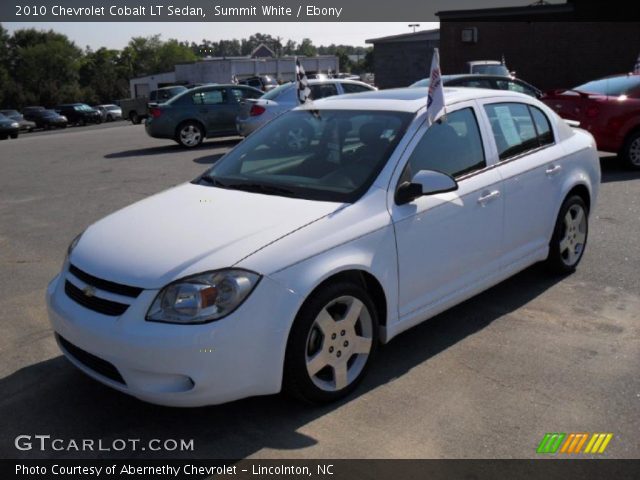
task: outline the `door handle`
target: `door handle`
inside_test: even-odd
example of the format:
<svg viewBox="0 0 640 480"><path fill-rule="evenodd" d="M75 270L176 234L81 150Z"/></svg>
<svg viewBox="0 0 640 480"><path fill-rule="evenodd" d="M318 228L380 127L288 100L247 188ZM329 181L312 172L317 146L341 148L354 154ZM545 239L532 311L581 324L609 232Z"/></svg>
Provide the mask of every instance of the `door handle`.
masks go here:
<svg viewBox="0 0 640 480"><path fill-rule="evenodd" d="M562 166L558 165L554 165L546 169L545 172L548 176L553 176L557 174L562 170Z"/></svg>
<svg viewBox="0 0 640 480"><path fill-rule="evenodd" d="M482 196L478 198L478 203L483 206L495 199L499 198L501 194L499 190L494 190L490 192L485 192Z"/></svg>

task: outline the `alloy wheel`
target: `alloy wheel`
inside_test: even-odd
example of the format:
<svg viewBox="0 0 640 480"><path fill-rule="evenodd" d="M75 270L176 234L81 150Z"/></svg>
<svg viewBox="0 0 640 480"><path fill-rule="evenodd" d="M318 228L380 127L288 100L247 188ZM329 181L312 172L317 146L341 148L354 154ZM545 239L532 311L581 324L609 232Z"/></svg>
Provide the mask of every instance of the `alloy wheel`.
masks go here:
<svg viewBox="0 0 640 480"><path fill-rule="evenodd" d="M564 233L559 243L560 253L563 262L570 267L574 266L580 259L583 252L586 241L587 225L587 216L583 207L578 204L574 204L568 210L564 218Z"/></svg>
<svg viewBox="0 0 640 480"><path fill-rule="evenodd" d="M322 390L329 392L334 392L344 389L356 380L364 368L372 348L373 336L373 322L368 308L358 298L351 296L342 296L331 301L319 312L307 336L306 351L306 364L307 372L315 385Z"/></svg>
<svg viewBox="0 0 640 480"><path fill-rule="evenodd" d="M192 124L188 124L183 127L180 131L180 140L183 145L188 147L192 147L198 145L202 138L202 134L199 128Z"/></svg>

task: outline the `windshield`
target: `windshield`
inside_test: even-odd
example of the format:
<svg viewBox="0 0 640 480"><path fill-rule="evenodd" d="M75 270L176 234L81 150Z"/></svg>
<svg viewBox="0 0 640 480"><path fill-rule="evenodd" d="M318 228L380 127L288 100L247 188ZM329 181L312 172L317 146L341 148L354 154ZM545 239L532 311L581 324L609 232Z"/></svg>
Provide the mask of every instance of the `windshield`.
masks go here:
<svg viewBox="0 0 640 480"><path fill-rule="evenodd" d="M267 100L274 100L282 93L288 89L292 86L291 82L283 84L275 88L264 94L261 98Z"/></svg>
<svg viewBox="0 0 640 480"><path fill-rule="evenodd" d="M473 65L471 73L476 74L487 74L494 75L509 76L510 74L509 70L503 65L491 65L481 64L479 65Z"/></svg>
<svg viewBox="0 0 640 480"><path fill-rule="evenodd" d="M592 81L576 87L573 90L581 92L598 94L610 96L631 95L636 96L640 95L640 75L635 75L633 76L625 76L608 78Z"/></svg>
<svg viewBox="0 0 640 480"><path fill-rule="evenodd" d="M16 117L20 116L19 112L15 110L4 110L1 112L0 113L6 116L12 117Z"/></svg>
<svg viewBox="0 0 640 480"><path fill-rule="evenodd" d="M120 107L116 105L107 105L105 108L110 111L120 110Z"/></svg>
<svg viewBox="0 0 640 480"><path fill-rule="evenodd" d="M58 116L59 114L54 110L42 110L37 113L40 113L41 115L48 116Z"/></svg>
<svg viewBox="0 0 640 480"><path fill-rule="evenodd" d="M318 200L353 203L368 189L386 162L404 133L413 115L405 112L331 110L310 111L290 111L274 120L248 137L198 180L203 184L211 184L218 187L254 191L262 193Z"/></svg>

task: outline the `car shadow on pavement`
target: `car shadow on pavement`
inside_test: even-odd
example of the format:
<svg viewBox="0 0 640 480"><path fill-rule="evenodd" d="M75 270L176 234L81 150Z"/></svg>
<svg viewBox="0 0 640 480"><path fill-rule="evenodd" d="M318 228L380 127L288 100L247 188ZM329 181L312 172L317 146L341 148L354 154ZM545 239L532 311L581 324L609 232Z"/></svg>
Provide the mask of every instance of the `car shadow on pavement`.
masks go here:
<svg viewBox="0 0 640 480"><path fill-rule="evenodd" d="M141 157L148 156L179 153L187 151L184 148L177 144L169 144L171 145L166 145L129 150L111 153L104 155L104 158L110 159L121 158ZM200 151L215 148L229 148L234 146L242 140L238 138L234 138L232 139L216 140L203 142L201 145L191 148L190 151Z"/></svg>
<svg viewBox="0 0 640 480"><path fill-rule="evenodd" d="M624 164L622 160L617 157L608 156L606 157L601 157L600 162L602 175L601 182L604 183L619 182L630 181L640 179L640 170L632 170Z"/></svg>
<svg viewBox="0 0 640 480"><path fill-rule="evenodd" d="M217 162L225 153L220 153L216 154L208 155L196 158L193 159L193 162L199 164L207 165L211 165Z"/></svg>
<svg viewBox="0 0 640 480"><path fill-rule="evenodd" d="M562 279L548 276L542 267L535 266L399 336L380 350L367 376L352 396L337 403L318 407L300 403L283 395L251 398L223 405L190 409L168 408L147 404L103 386L85 376L60 357L26 367L1 380L0 416L3 420L3 428L0 432L0 455L4 458L169 458L244 458L264 448L293 451L315 445L317 440L297 430L325 415L390 382L490 324L495 320L524 305ZM114 439L140 438L144 442L154 438L194 440L194 452L156 452L127 450L123 452L19 451L13 447L17 435L31 435L42 434L65 440L102 439L103 445L111 445Z"/></svg>

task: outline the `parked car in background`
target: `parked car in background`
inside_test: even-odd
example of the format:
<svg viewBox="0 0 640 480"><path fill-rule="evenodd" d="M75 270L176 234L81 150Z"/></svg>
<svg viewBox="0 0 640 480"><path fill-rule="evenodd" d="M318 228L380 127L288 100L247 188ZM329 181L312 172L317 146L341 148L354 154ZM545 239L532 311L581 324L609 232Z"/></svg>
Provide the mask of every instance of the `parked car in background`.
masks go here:
<svg viewBox="0 0 640 480"><path fill-rule="evenodd" d="M10 137L16 139L19 135L20 127L19 123L15 120L8 117L1 113L0 114L0 139L4 140Z"/></svg>
<svg viewBox="0 0 640 480"><path fill-rule="evenodd" d="M254 99L259 97L264 93L254 88L243 85L227 84L229 85L209 85L188 90L174 97L167 102L151 106L150 113L145 125L146 131L151 137L173 139L183 147L190 148L200 145L205 138L236 135L235 120L239 112L241 104L249 99Z"/></svg>
<svg viewBox="0 0 640 480"><path fill-rule="evenodd" d="M35 121L34 119L34 115L38 112L44 111L46 107L42 106L27 106L22 109L22 114L24 118L30 121Z"/></svg>
<svg viewBox="0 0 640 480"><path fill-rule="evenodd" d="M349 73L339 73L332 75L332 77L331 78L360 81L360 76L358 75L353 74Z"/></svg>
<svg viewBox="0 0 640 480"><path fill-rule="evenodd" d="M546 93L542 100L564 118L580 122L580 127L590 132L595 138L599 150L609 152L617 153L630 168L640 169L640 74L622 74L591 81L567 90L557 90Z"/></svg>
<svg viewBox="0 0 640 480"><path fill-rule="evenodd" d="M465 73L474 74L486 74L504 76L508 77L513 76L513 72L510 72L507 67L503 62L494 60L480 60L478 61L470 61L466 63L467 68Z"/></svg>
<svg viewBox="0 0 640 480"><path fill-rule="evenodd" d="M223 403L249 396L275 394L282 389L311 403L326 403L347 396L365 376L380 344L497 284L541 260L553 274L574 272L585 252L590 211L595 207L600 183L600 165L592 135L570 127L542 102L523 94L482 89L444 89L448 121L427 125L426 116L427 91L406 88L323 99L288 112L245 139L200 177L138 202L95 222L71 242L61 270L46 288L47 308L53 332L64 355L81 371L110 387L148 402L185 407ZM315 139L293 155L271 143L293 124L309 124Z"/></svg>
<svg viewBox="0 0 640 480"><path fill-rule="evenodd" d="M255 100L248 100L242 104L236 122L237 132L242 136L247 136L261 126L282 114L298 106L297 88L294 81L281 85ZM363 82L357 81L336 79L318 80L313 79L308 81L311 98L317 100L337 95L366 92L375 90L375 88ZM303 146L312 138L312 133L306 125L300 125L293 131L289 132L290 148L295 149Z"/></svg>
<svg viewBox="0 0 640 480"><path fill-rule="evenodd" d="M21 131L25 131L29 132L36 128L35 122L25 119L23 115L19 111L15 110L0 110L0 113L13 120L18 122Z"/></svg>
<svg viewBox="0 0 640 480"><path fill-rule="evenodd" d="M255 76L244 79L239 81L239 84L249 86L255 88L264 92L267 92L277 87L278 85L276 79L271 76L267 75L260 76Z"/></svg>
<svg viewBox="0 0 640 480"><path fill-rule="evenodd" d="M543 94L542 91L522 80L508 76L494 75L459 74L457 75L442 75L443 86L453 87L484 88L498 90L507 90L526 94L535 98L541 98ZM425 78L414 83L409 87L428 87L430 83L430 78Z"/></svg>
<svg viewBox="0 0 640 480"><path fill-rule="evenodd" d="M120 103L122 118L130 120L134 124L139 124L149 116L149 103L162 103L166 102L177 95L184 92L188 89L180 84L176 86L170 86L151 91L148 97L144 96L135 98L121 100Z"/></svg>
<svg viewBox="0 0 640 480"><path fill-rule="evenodd" d="M46 129L55 128L67 128L68 122L66 116L60 114L54 110L41 108L37 110L30 110L27 117L35 123L37 128L42 128Z"/></svg>
<svg viewBox="0 0 640 480"><path fill-rule="evenodd" d="M120 106L113 104L106 104L102 105L97 105L92 107L101 113L102 121L109 122L122 119L122 111Z"/></svg>
<svg viewBox="0 0 640 480"><path fill-rule="evenodd" d="M69 124L84 125L91 123L97 124L98 123L102 123L102 114L97 110L84 103L75 103L71 104L65 104L54 107L56 111L67 118Z"/></svg>

